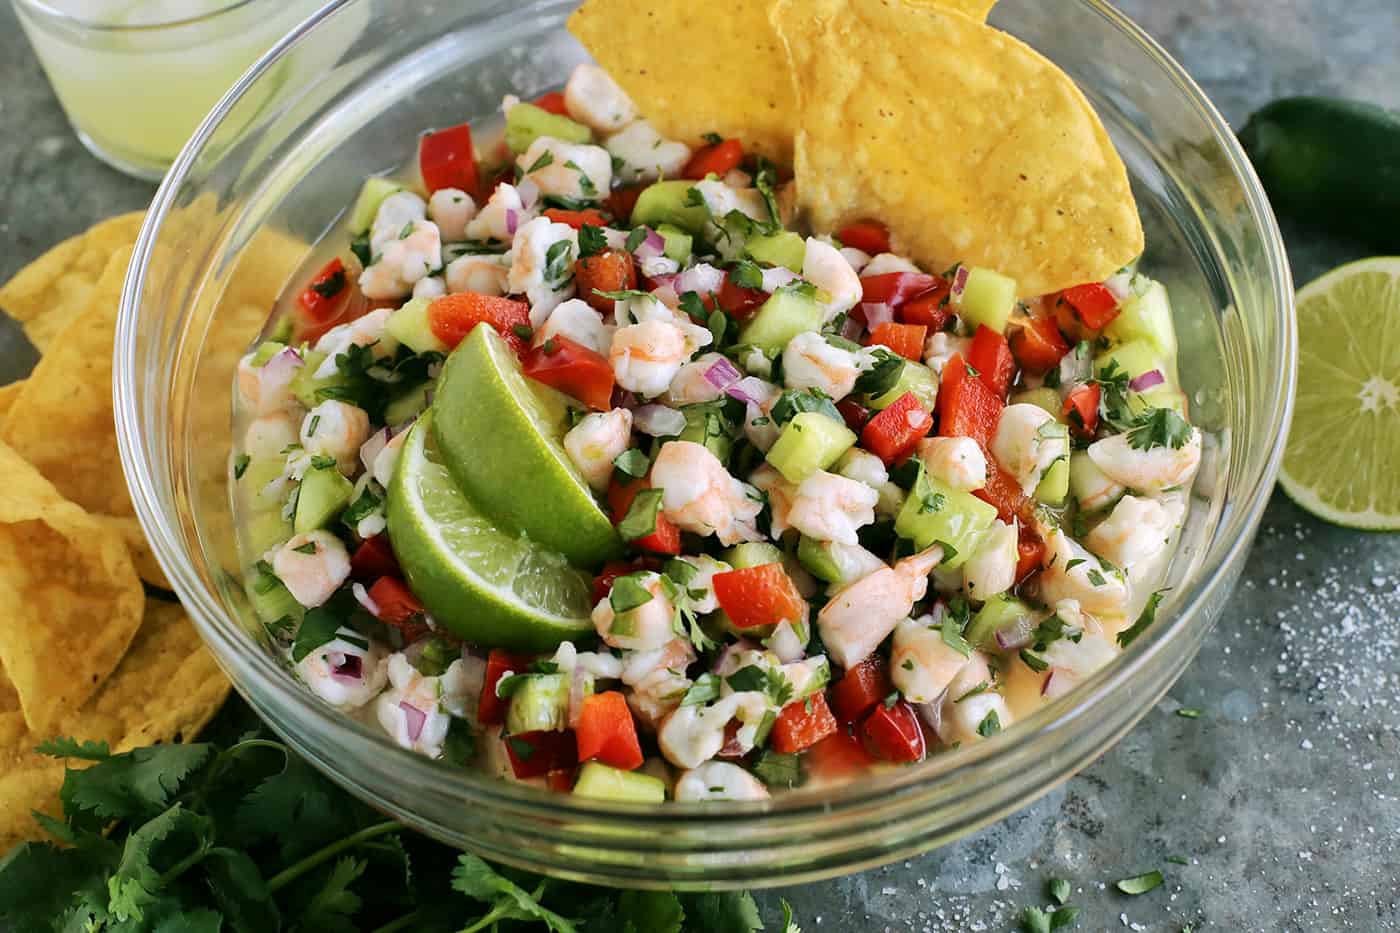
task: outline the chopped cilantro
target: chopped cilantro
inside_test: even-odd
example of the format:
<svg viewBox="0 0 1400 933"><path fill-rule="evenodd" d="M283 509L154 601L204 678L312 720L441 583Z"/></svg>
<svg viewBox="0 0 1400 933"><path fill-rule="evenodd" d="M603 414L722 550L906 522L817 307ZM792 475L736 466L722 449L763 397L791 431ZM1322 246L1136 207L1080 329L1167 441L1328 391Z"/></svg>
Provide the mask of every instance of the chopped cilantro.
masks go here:
<svg viewBox="0 0 1400 933"><path fill-rule="evenodd" d="M602 228L589 224L583 224L578 233L579 255L581 259L604 252L607 248L607 241Z"/></svg>
<svg viewBox="0 0 1400 933"><path fill-rule="evenodd" d="M622 576L615 579L609 594L609 603L614 613L624 613L644 605L653 599L653 594L643 586L644 572Z"/></svg>
<svg viewBox="0 0 1400 933"><path fill-rule="evenodd" d="M778 427L785 425L797 415L806 412L818 412L844 425L844 420L831 398L817 388L786 390L773 405L770 411L770 416Z"/></svg>
<svg viewBox="0 0 1400 933"><path fill-rule="evenodd" d="M629 506L626 514L616 528L624 541L634 541L648 536L656 531L657 517L660 511L663 492L659 489L647 489L638 493Z"/></svg>
<svg viewBox="0 0 1400 933"><path fill-rule="evenodd" d="M246 454L241 454L235 457L233 467L233 476L237 480L242 478L250 462L250 457Z"/></svg>
<svg viewBox="0 0 1400 933"><path fill-rule="evenodd" d="M871 349L875 361L872 367L863 371L857 378L855 385L855 391L875 397L889 393L898 382L906 362L904 358L882 347Z"/></svg>
<svg viewBox="0 0 1400 933"><path fill-rule="evenodd" d="M688 291L679 296L679 307L684 312L695 322L703 326L707 323L709 313L705 308L699 294L694 291Z"/></svg>
<svg viewBox="0 0 1400 933"><path fill-rule="evenodd" d="M762 751L750 767L751 772L770 788L794 788L804 783L805 778L800 754L781 754L770 749Z"/></svg>
<svg viewBox="0 0 1400 933"><path fill-rule="evenodd" d="M729 269L729 276L732 282L738 287L758 290L762 288L763 283L762 270L758 265L750 260L739 260Z"/></svg>
<svg viewBox="0 0 1400 933"><path fill-rule="evenodd" d="M1115 881L1115 887L1124 894L1135 896L1149 892L1162 884L1164 880L1162 873L1157 869L1135 876Z"/></svg>
<svg viewBox="0 0 1400 933"><path fill-rule="evenodd" d="M644 476L650 467L650 459L640 449L630 448L613 459L613 466L619 471L630 477L636 478Z"/></svg>
<svg viewBox="0 0 1400 933"><path fill-rule="evenodd" d="M526 171L527 175L541 170L553 164L554 158L552 151L546 150L536 160Z"/></svg>
<svg viewBox="0 0 1400 933"><path fill-rule="evenodd" d="M644 226L638 226L630 231L625 243L625 248L627 252L635 252L642 244L647 239L649 232L648 228Z"/></svg>
<svg viewBox="0 0 1400 933"><path fill-rule="evenodd" d="M1067 880L1058 878L1051 878L1047 884L1047 890L1050 897L1058 904L1063 905L1066 903L1071 892L1071 885Z"/></svg>
<svg viewBox="0 0 1400 933"><path fill-rule="evenodd" d="M560 288L569 280L568 267L572 255L573 245L569 240L560 240L550 245L546 251L544 275L544 280L553 288Z"/></svg>
<svg viewBox="0 0 1400 933"><path fill-rule="evenodd" d="M1200 709L1183 707L1176 710L1176 715L1183 718L1194 719L1198 719L1202 713Z"/></svg>
<svg viewBox="0 0 1400 933"><path fill-rule="evenodd" d="M683 696L680 706L704 705L720 697L721 680L717 675L710 673L704 673L699 676Z"/></svg>
<svg viewBox="0 0 1400 933"><path fill-rule="evenodd" d="M1177 412L1168 408L1153 408L1137 418L1128 433L1128 440L1132 448L1146 450L1155 447L1166 447L1172 449L1180 449L1191 438L1192 428Z"/></svg>
<svg viewBox="0 0 1400 933"><path fill-rule="evenodd" d="M1155 616L1158 608L1167 591L1160 590L1153 593L1149 598L1142 612L1132 626L1119 633L1117 637L1118 644L1125 648L1130 644L1155 621Z"/></svg>
<svg viewBox="0 0 1400 933"><path fill-rule="evenodd" d="M998 714L995 709L990 709L978 725L976 730L978 735L985 738L998 734L1002 728Z"/></svg>

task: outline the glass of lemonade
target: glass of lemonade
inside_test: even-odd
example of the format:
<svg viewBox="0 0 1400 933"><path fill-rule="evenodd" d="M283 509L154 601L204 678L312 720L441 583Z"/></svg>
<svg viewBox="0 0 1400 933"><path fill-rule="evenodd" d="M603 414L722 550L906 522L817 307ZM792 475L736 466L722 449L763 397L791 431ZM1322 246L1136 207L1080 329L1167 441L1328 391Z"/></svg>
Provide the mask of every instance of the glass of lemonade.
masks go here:
<svg viewBox="0 0 1400 933"><path fill-rule="evenodd" d="M126 173L154 180L160 178L208 111L251 64L319 6L321 0L14 0L19 18L78 137L93 154ZM344 36L347 46L356 36Z"/></svg>

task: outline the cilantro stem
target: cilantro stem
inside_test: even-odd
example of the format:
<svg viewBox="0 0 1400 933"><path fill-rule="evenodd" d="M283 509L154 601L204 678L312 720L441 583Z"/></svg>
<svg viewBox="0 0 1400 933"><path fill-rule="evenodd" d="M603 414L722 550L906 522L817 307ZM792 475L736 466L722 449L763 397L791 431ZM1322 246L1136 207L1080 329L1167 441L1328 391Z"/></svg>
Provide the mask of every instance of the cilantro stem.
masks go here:
<svg viewBox="0 0 1400 933"><path fill-rule="evenodd" d="M164 888L206 857L210 853L209 849L202 846L200 848L186 856L161 875L154 890L159 890Z"/></svg>
<svg viewBox="0 0 1400 933"><path fill-rule="evenodd" d="M411 912L377 928L371 933L397 933L401 930L408 929L419 920L419 911L416 910Z"/></svg>
<svg viewBox="0 0 1400 933"><path fill-rule="evenodd" d="M485 915L470 926L462 929L458 933L475 933L489 926L493 927L498 921L509 917L514 901L508 900L504 902L499 902ZM543 896L548 883L547 879L542 881L530 895L537 904Z"/></svg>
<svg viewBox="0 0 1400 933"><path fill-rule="evenodd" d="M368 840L387 833L400 831L403 827L397 822L391 820L372 825L325 847L317 852L293 864L268 880L267 885L269 891L274 893L289 883L346 850Z"/></svg>

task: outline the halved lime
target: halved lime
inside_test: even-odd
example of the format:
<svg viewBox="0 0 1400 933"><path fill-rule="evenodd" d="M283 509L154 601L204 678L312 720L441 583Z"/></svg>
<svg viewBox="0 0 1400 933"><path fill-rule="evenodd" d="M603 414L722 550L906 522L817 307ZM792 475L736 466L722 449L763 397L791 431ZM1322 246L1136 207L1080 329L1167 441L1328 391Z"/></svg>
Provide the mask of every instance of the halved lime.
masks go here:
<svg viewBox="0 0 1400 933"><path fill-rule="evenodd" d="M590 633L591 577L569 565L565 558L534 542L497 527L459 488L434 449L430 413L420 417L406 440L388 491L387 520L395 554L412 588L436 621L470 643L528 651L546 651L563 641Z"/></svg>
<svg viewBox="0 0 1400 933"><path fill-rule="evenodd" d="M465 492L497 521L563 554L580 566L593 566L622 554L622 541L563 449L562 438L569 428L568 405L563 395L524 376L515 354L491 327L477 326L448 358L437 386L432 406L434 431L444 462Z"/></svg>
<svg viewBox="0 0 1400 933"><path fill-rule="evenodd" d="M1400 257L1368 259L1342 266L1306 286L1298 295L1299 369L1295 411L1280 478L1285 492L1304 509L1331 523L1368 530L1400 530L1400 367Z"/></svg>

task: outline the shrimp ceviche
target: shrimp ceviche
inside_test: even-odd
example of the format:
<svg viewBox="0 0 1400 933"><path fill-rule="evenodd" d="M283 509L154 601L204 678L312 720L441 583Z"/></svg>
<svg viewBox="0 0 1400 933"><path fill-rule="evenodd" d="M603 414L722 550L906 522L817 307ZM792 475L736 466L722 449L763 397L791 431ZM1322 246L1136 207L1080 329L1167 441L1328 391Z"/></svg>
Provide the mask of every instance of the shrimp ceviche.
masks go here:
<svg viewBox="0 0 1400 933"><path fill-rule="evenodd" d="M251 599L270 647L314 696L421 754L584 797L639 801L759 800L797 785L846 781L996 735L1095 674L1152 622L1203 449L1176 374L1176 341L1165 287L1119 262L1102 277L1031 295L1007 270L957 258L936 266L874 205L829 230L808 221L803 177L735 137L669 138L601 66L579 65L560 94L504 102L504 127L461 125L423 135L413 170L369 180L345 217L351 247L308 279L238 367L238 436L232 470Z"/></svg>

